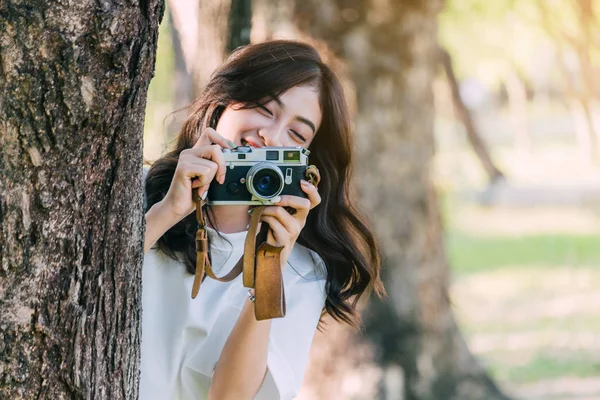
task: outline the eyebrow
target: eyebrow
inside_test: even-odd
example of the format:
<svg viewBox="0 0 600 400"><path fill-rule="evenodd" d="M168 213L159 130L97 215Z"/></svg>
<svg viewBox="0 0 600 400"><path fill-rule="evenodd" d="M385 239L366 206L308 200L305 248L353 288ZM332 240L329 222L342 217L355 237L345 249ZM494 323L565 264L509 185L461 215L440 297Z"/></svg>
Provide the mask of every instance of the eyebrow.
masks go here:
<svg viewBox="0 0 600 400"><path fill-rule="evenodd" d="M295 119L305 124L311 128L314 135L315 131L316 133L316 128L313 122L308 119L298 115L296 115ZM272 99L278 104L281 109L285 108L284 104L281 101L278 97L273 96Z"/></svg>

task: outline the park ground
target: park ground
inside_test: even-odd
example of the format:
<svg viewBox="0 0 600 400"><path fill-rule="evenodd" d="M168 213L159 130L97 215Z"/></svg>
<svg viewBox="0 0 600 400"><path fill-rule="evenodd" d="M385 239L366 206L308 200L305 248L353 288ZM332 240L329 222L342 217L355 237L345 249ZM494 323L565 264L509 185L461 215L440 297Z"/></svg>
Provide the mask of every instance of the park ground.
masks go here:
<svg viewBox="0 0 600 400"><path fill-rule="evenodd" d="M462 135L460 128L444 126L437 130L436 182L440 193L446 231L446 246L453 273L451 292L452 306L471 349L508 394L521 400L599 400L600 396L600 198L600 166L587 161L568 135L559 133L535 136L532 152L517 151L512 147L509 134L499 132L497 123L481 118L478 123L496 136L486 137L492 148L492 155L508 177L507 181L491 188L487 185L481 168Z"/></svg>

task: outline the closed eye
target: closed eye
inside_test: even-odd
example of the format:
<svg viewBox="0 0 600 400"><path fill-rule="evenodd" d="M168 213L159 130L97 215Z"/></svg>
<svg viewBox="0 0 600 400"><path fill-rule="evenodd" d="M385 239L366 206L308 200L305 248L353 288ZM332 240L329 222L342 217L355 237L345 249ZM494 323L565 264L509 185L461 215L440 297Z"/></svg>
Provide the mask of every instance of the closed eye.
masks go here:
<svg viewBox="0 0 600 400"><path fill-rule="evenodd" d="M299 140L303 143L306 142L306 139L301 135L297 132L293 130L290 129L290 132Z"/></svg>
<svg viewBox="0 0 600 400"><path fill-rule="evenodd" d="M259 104L257 107L265 112L270 116L272 117L273 115L273 113L268 109L264 106Z"/></svg>

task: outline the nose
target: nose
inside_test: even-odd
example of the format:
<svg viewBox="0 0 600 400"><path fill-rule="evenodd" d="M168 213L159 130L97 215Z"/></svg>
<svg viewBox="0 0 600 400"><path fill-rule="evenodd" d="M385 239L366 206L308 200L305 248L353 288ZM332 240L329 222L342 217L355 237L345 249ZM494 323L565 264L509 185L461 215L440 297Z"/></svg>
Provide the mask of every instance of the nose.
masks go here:
<svg viewBox="0 0 600 400"><path fill-rule="evenodd" d="M283 135L282 129L276 126L272 126L268 127L262 128L258 130L258 135L262 142L264 146L273 147L279 147L283 146L282 139L282 133Z"/></svg>

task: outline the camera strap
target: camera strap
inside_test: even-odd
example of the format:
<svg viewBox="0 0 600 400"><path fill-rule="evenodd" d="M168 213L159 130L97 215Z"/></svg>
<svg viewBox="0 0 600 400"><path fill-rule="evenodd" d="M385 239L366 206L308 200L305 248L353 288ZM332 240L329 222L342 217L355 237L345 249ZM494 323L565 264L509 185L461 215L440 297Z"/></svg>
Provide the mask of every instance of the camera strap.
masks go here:
<svg viewBox="0 0 600 400"><path fill-rule="evenodd" d="M198 229L196 233L196 250L197 254L195 275L191 295L193 300L198 293L205 274L211 278L221 282L230 282L243 272L243 286L255 289L255 316L257 320L261 320L284 317L286 313L286 305L282 271L280 261L280 254L284 247L272 245L266 242L270 228L265 222L261 226L261 230L257 233L259 223L265 206L258 206L251 209L251 219L244 247L244 254L229 273L221 277L217 277L211 268L209 254L209 246L204 215L202 210L203 200L198 196L197 191L193 191L193 199L196 204L196 217L198 224ZM316 166L311 165L306 171L306 177L316 188L320 180L320 175Z"/></svg>

